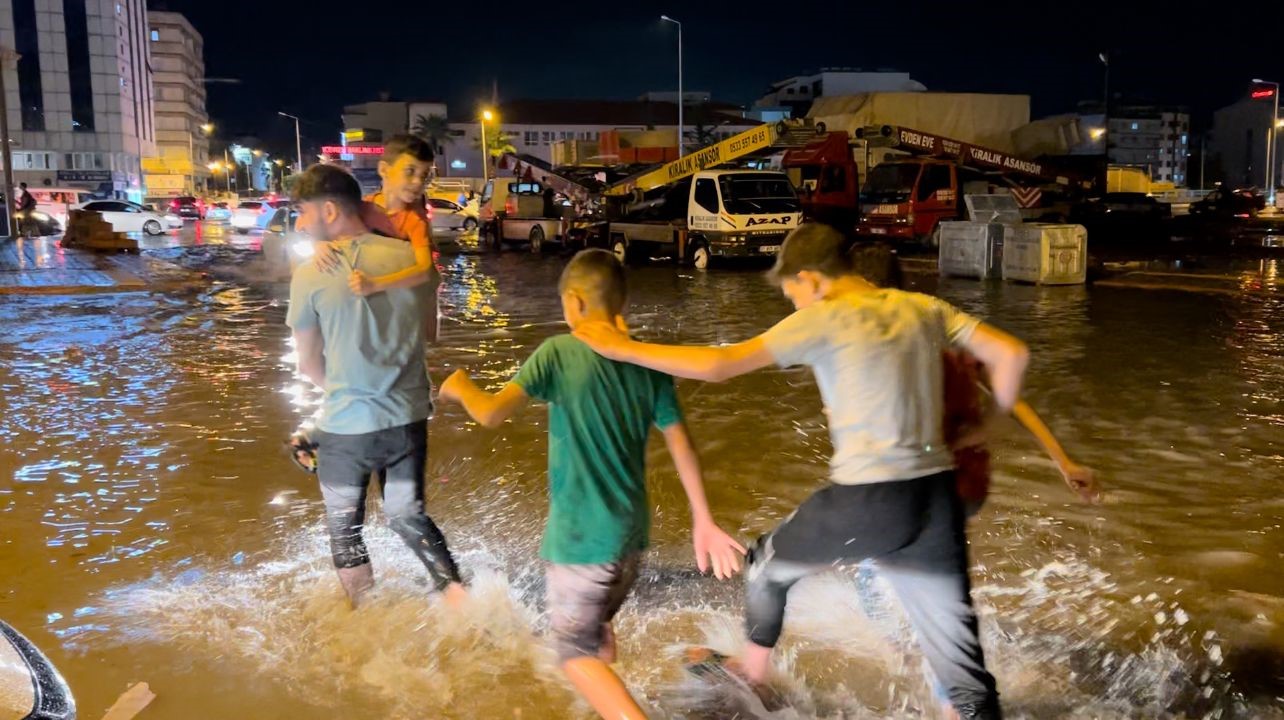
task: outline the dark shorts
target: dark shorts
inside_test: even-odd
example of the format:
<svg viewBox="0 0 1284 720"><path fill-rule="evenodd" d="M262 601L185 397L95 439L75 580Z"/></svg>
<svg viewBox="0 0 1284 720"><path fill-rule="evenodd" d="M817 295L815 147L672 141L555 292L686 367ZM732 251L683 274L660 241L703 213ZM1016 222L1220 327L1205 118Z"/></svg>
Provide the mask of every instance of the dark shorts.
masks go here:
<svg viewBox="0 0 1284 720"><path fill-rule="evenodd" d="M369 562L369 556L362 536L367 495L372 475L377 475L381 485L384 511L392 528L425 565L438 589L459 580L457 569L440 531L426 514L424 503L424 473L427 456L427 420L422 420L405 425L363 434L347 435L316 431L311 435L318 444L318 478L325 505L334 563L337 568L353 568Z"/></svg>
<svg viewBox="0 0 1284 720"><path fill-rule="evenodd" d="M635 552L616 562L600 564L548 564L546 570L546 588L551 637L560 662L581 657L595 657L602 646L604 624L611 622L621 607L637 578L640 554Z"/></svg>

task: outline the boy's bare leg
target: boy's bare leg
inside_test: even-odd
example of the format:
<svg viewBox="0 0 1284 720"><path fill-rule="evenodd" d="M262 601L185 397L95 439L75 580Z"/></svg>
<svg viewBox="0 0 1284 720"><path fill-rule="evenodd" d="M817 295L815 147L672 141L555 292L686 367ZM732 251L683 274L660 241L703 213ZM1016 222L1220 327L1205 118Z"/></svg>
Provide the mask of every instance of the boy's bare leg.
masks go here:
<svg viewBox="0 0 1284 720"><path fill-rule="evenodd" d="M367 562L352 568L337 568L337 573L341 584L349 600L350 604L354 609L358 607L361 599L374 585L372 564Z"/></svg>
<svg viewBox="0 0 1284 720"><path fill-rule="evenodd" d="M741 656L731 663L731 669L742 674L747 681L754 685L766 685L770 669L772 648L758 645L752 642L746 642Z"/></svg>
<svg viewBox="0 0 1284 720"><path fill-rule="evenodd" d="M468 599L468 594L465 588L462 584L456 582L452 582L444 589L443 594L445 601L451 608L458 609L462 607Z"/></svg>
<svg viewBox="0 0 1284 720"><path fill-rule="evenodd" d="M563 671L579 693L584 697L601 717L608 720L645 720L646 715L630 694L624 684L607 663L596 657L580 657L566 661L562 666Z"/></svg>
<svg viewBox="0 0 1284 720"><path fill-rule="evenodd" d="M602 638L601 645L598 652L598 658L608 664L613 664L616 660L617 656L616 649L616 639L611 622L606 622L602 624Z"/></svg>

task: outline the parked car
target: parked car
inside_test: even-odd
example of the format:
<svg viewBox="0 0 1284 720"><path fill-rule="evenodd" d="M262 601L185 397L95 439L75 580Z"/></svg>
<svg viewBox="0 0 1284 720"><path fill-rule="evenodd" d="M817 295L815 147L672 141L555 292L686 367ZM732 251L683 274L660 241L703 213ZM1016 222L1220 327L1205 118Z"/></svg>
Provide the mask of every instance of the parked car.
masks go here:
<svg viewBox="0 0 1284 720"><path fill-rule="evenodd" d="M1223 187L1212 190L1205 198L1190 204L1189 213L1193 216L1200 216L1214 218L1232 218L1245 219L1253 216L1266 207L1265 197L1254 189L1227 190Z"/></svg>
<svg viewBox="0 0 1284 720"><path fill-rule="evenodd" d="M479 224L475 214L470 214L466 208L450 200L429 197L427 201L430 209L432 230L436 233L446 231L468 231L475 230Z"/></svg>
<svg viewBox="0 0 1284 720"><path fill-rule="evenodd" d="M142 232L153 236L163 234L169 221L160 213L149 210L138 204L120 200L95 200L81 204L77 209L99 213L112 227L113 231L125 233L132 232Z"/></svg>
<svg viewBox="0 0 1284 720"><path fill-rule="evenodd" d="M20 235L31 237L44 237L57 235L63 232L63 226L58 220L37 208L29 211L15 211L14 218Z"/></svg>
<svg viewBox="0 0 1284 720"><path fill-rule="evenodd" d="M206 218L206 209L204 201L193 196L180 196L170 201L169 209L181 218L200 220Z"/></svg>
<svg viewBox="0 0 1284 720"><path fill-rule="evenodd" d="M37 202L36 210L52 218L60 226L66 228L69 210L99 197L94 192L75 188L53 187L40 187L28 189Z"/></svg>
<svg viewBox="0 0 1284 720"><path fill-rule="evenodd" d="M226 201L218 201L209 204L206 209L205 220L208 222L216 222L227 223L231 220L232 211Z"/></svg>

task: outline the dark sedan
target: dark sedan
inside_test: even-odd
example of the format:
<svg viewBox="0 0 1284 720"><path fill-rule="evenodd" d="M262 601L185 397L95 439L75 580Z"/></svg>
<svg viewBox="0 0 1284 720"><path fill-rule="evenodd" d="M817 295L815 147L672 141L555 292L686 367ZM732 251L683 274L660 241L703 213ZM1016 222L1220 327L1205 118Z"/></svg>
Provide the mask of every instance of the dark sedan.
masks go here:
<svg viewBox="0 0 1284 720"><path fill-rule="evenodd" d="M201 220L205 218L206 210L204 201L198 198L191 196L181 196L170 200L170 212L180 217Z"/></svg>

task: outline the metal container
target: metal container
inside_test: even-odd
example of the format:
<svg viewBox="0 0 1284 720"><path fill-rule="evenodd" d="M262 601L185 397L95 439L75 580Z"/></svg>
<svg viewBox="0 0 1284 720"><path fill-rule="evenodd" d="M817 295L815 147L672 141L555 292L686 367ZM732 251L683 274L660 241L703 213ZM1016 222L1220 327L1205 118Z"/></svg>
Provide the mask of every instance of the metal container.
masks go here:
<svg viewBox="0 0 1284 720"><path fill-rule="evenodd" d="M1087 254L1087 231L1082 225L1030 223L1012 227L1005 240L1002 258L1002 273L1005 280L1046 285L1060 285L1083 284L1086 280Z"/></svg>
<svg viewBox="0 0 1284 720"><path fill-rule="evenodd" d="M981 279L1001 277L1005 226L998 223L955 221L940 222L938 263L940 275Z"/></svg>

